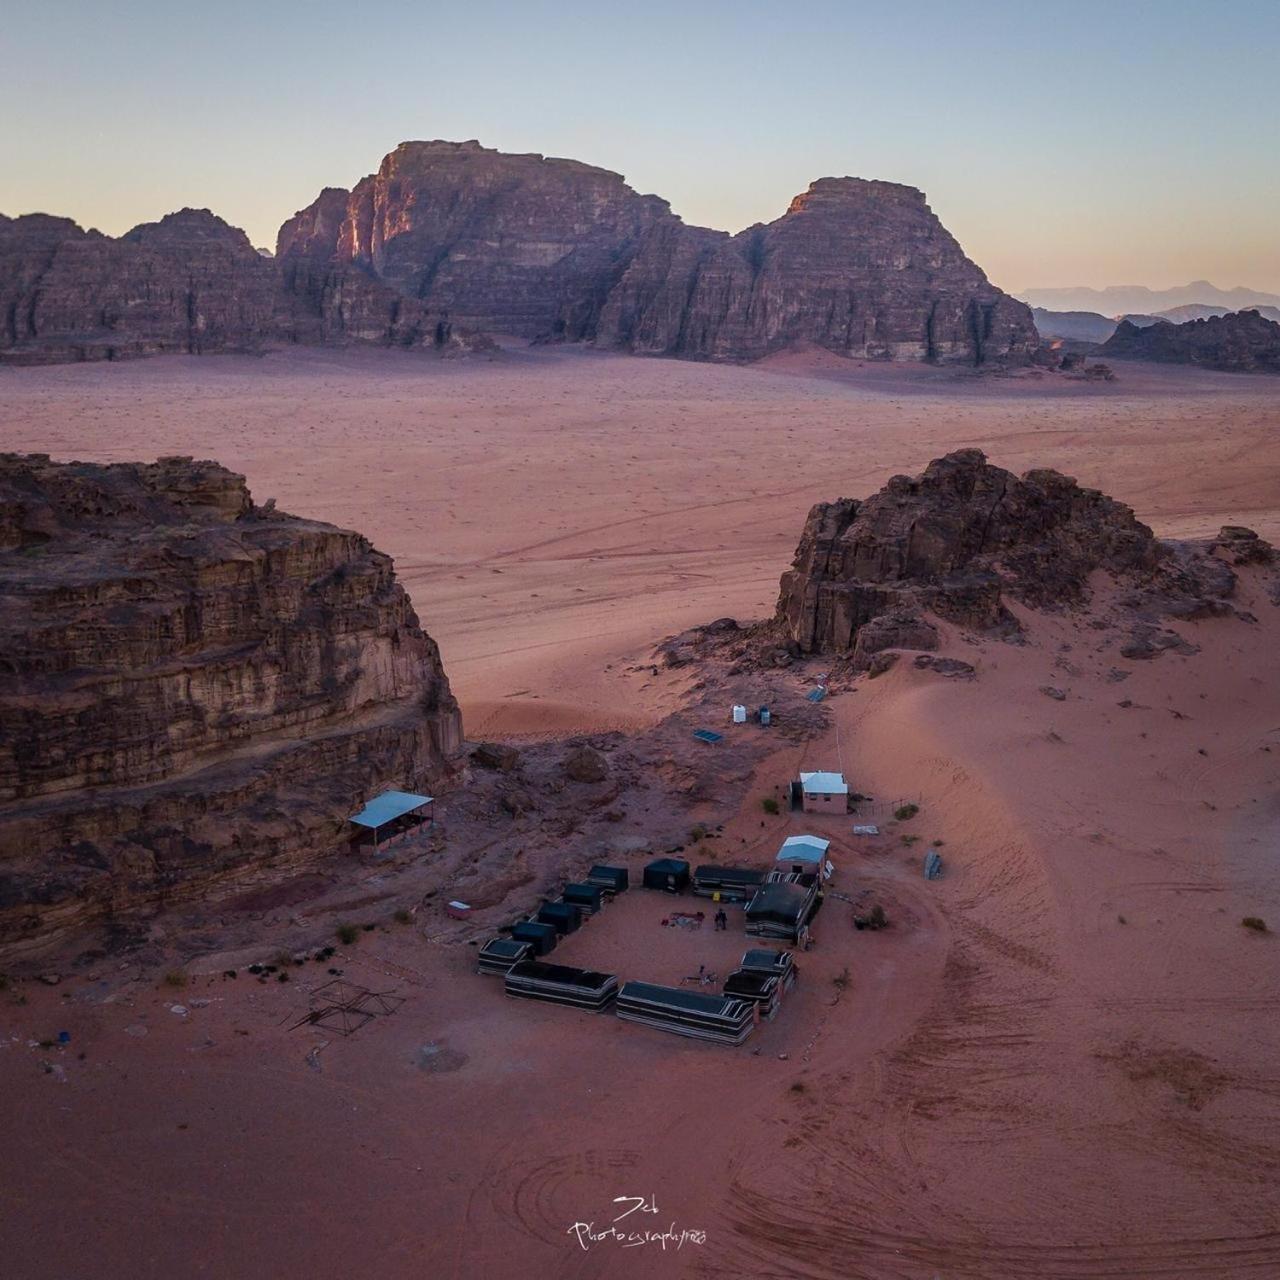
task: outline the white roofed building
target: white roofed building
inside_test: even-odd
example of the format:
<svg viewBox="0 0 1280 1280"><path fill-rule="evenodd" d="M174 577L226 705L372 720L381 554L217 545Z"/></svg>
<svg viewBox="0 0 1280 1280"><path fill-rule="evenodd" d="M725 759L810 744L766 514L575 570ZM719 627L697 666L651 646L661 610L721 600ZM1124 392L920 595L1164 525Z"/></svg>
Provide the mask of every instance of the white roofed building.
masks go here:
<svg viewBox="0 0 1280 1280"><path fill-rule="evenodd" d="M799 779L802 795L802 807L804 812L842 814L847 812L848 806L849 786L842 773L826 771L801 772Z"/></svg>

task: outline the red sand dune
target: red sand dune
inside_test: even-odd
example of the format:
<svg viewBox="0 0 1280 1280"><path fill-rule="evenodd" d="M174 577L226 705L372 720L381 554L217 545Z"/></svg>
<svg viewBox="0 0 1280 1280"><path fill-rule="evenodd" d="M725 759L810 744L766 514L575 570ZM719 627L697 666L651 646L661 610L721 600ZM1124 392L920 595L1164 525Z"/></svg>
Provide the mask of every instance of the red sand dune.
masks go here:
<svg viewBox="0 0 1280 1280"><path fill-rule="evenodd" d="M821 741L778 747L726 823L723 842L762 862L798 821L762 818L759 800L801 767L841 765L861 792L920 798L921 814L875 840L853 838L848 820L805 819L833 840L839 888L884 902L894 927L857 933L847 903L828 902L790 1005L741 1050L720 1050L592 1015L508 1001L470 970L473 949L409 929L371 934L338 956L348 978L409 996L398 1012L346 1039L288 1030L302 994L290 985L201 978L181 993L107 972L0 1004L0 1086L11 1107L1 1168L6 1271L26 1277L96 1275L334 1277L365 1268L393 1277L1151 1277L1280 1275L1279 950L1240 925L1247 914L1278 923L1279 615L1253 574L1242 590L1258 620L1176 623L1201 652L1134 664L1122 683L1078 616L1027 616L1028 645L947 643L979 676L955 683L905 665L829 702L833 724ZM545 733L652 721L680 697L680 682L621 674L655 639L693 621L767 613L811 501L867 491L953 447L976 444L1013 470L1052 464L1125 500L1162 534L1206 534L1229 520L1280 536L1280 400L1261 380L1127 366L1117 384L978 379L789 359L745 371L544 350L488 363L427 364L397 357L303 355L28 371L0 378L2 447L109 458L192 451L246 470L258 498L360 528L395 556L464 702L471 732ZM742 937L661 929L671 899L634 893L565 946L562 956L660 978L723 963ZM652 1196L659 1211L625 1220L707 1232L677 1252L576 1243L575 1221L609 1222L615 1196ZM60 1078L28 1042L66 1028L73 1038ZM919 858L941 840L946 877L925 883Z"/></svg>

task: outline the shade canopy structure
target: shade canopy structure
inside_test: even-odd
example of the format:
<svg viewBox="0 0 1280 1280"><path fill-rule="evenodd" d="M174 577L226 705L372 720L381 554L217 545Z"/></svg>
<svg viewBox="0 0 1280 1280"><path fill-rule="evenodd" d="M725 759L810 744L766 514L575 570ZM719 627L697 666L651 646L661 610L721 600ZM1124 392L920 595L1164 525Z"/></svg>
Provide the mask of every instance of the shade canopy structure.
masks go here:
<svg viewBox="0 0 1280 1280"><path fill-rule="evenodd" d="M799 835L786 838L783 843L776 857L776 862L789 863L811 863L820 868L825 859L831 841L812 835Z"/></svg>
<svg viewBox="0 0 1280 1280"><path fill-rule="evenodd" d="M433 797L418 794L398 791L387 791L366 803L361 811L348 819L354 824L374 831L397 819L433 803Z"/></svg>
<svg viewBox="0 0 1280 1280"><path fill-rule="evenodd" d="M816 771L814 772L803 772L799 775L803 790L809 794L849 795L849 786L842 773L826 771Z"/></svg>

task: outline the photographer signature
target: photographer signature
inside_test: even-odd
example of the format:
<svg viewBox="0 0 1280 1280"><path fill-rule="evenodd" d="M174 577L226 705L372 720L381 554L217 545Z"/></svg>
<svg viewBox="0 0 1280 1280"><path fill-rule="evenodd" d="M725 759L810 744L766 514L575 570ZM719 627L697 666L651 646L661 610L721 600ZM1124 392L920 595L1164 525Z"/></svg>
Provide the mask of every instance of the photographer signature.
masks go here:
<svg viewBox="0 0 1280 1280"><path fill-rule="evenodd" d="M660 1211L653 1196L624 1196L613 1198L613 1204L627 1206L604 1227L597 1229L594 1222L577 1221L566 1232L576 1237L579 1247L585 1251L597 1244L608 1244L623 1248L656 1246L665 1252L669 1248L678 1250L687 1245L701 1246L706 1243L706 1230L681 1228L674 1221L660 1230L655 1222L651 1227L642 1226L646 1219L640 1218L624 1226L618 1226L634 1214L658 1215Z"/></svg>

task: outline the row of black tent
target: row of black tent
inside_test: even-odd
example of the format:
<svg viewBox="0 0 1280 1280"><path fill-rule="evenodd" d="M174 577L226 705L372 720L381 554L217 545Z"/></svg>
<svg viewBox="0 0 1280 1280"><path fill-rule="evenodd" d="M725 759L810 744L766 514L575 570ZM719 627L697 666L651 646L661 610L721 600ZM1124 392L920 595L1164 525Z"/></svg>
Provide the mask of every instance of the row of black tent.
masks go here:
<svg viewBox="0 0 1280 1280"><path fill-rule="evenodd" d="M593 867L584 881L567 884L559 901L544 901L532 916L509 927L506 937L500 936L491 939L479 950L478 969L481 973L505 974L515 965L551 953L560 938L580 928L585 917L598 912L606 899L629 888L629 875L626 868L598 865Z"/></svg>
<svg viewBox="0 0 1280 1280"><path fill-rule="evenodd" d="M620 986L617 976L524 958L514 963L505 971L504 988L508 997L531 999L601 1012L614 1003L617 1017L689 1037L717 1043L740 1044L751 1034L758 1018L773 1018L783 993L795 982L795 969L791 953L758 949L745 952L740 968L728 977L721 996L632 980ZM495 938L485 949L496 948L508 940ZM499 973L500 969L481 967L484 972Z"/></svg>
<svg viewBox="0 0 1280 1280"><path fill-rule="evenodd" d="M821 904L819 877L813 873L702 865L690 876L689 864L681 859L665 858L651 863L644 869L644 887L679 893L692 884L694 894L727 902L745 902L746 931L749 935L794 943L802 941Z"/></svg>

